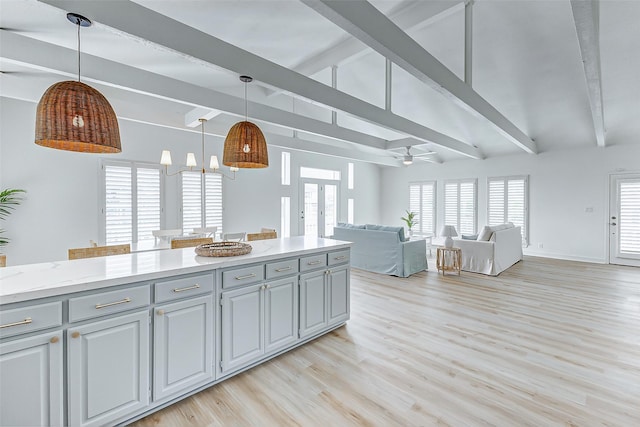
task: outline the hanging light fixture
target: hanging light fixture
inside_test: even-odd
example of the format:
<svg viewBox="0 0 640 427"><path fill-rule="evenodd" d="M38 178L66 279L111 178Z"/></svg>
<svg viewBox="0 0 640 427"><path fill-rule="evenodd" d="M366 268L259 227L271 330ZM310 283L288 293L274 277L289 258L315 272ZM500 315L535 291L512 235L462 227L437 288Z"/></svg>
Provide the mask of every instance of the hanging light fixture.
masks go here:
<svg viewBox="0 0 640 427"><path fill-rule="evenodd" d="M202 163L202 167L201 171L203 174L208 173L215 173L232 180L235 180L235 174L239 169L236 167L230 167L230 171L234 174L229 176L219 170L219 164L217 156L213 155L210 157L209 170L205 169L205 138L204 125L207 119L201 118L199 120L201 124L201 143ZM187 153L186 165L187 169L181 169L173 173L168 173L168 167L172 165L171 154L169 150L163 150L161 156L160 164L165 166L165 175L170 176L189 171L193 171L197 164L194 153Z"/></svg>
<svg viewBox="0 0 640 427"><path fill-rule="evenodd" d="M104 96L98 91L80 81L80 27L90 27L91 21L85 17L74 13L67 13L67 19L77 26L78 58L78 81L67 81L56 83L46 90L37 106L36 117L35 143L42 146L71 151L95 153L117 153L122 152L117 119L114 111Z"/></svg>
<svg viewBox="0 0 640 427"><path fill-rule="evenodd" d="M266 142L263 134L257 125L248 121L247 116L248 103L247 96L247 84L253 80L251 77L242 75L239 79L245 83L245 120L237 123L230 129L224 143L223 164L227 166L242 168L264 168L268 166L268 154Z"/></svg>

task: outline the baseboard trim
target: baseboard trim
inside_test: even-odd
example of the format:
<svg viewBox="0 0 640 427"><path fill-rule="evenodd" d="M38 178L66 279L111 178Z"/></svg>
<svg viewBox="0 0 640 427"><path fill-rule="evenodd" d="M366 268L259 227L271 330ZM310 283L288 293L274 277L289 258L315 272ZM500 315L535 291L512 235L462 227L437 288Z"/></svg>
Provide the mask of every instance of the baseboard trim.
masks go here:
<svg viewBox="0 0 640 427"><path fill-rule="evenodd" d="M545 258L573 261L593 263L600 264L608 264L607 260L603 258L597 258L585 257L549 252L541 252L524 249L523 251L524 255Z"/></svg>

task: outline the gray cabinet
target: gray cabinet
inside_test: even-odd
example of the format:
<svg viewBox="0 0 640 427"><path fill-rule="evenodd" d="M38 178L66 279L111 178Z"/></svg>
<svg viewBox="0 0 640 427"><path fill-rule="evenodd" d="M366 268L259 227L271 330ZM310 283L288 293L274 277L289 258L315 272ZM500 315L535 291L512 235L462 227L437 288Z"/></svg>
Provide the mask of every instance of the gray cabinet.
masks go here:
<svg viewBox="0 0 640 427"><path fill-rule="evenodd" d="M222 357L221 368L224 373L244 367L265 355L287 347L297 341L298 309L298 296L295 276L222 293L222 308L221 353Z"/></svg>
<svg viewBox="0 0 640 427"><path fill-rule="evenodd" d="M71 426L101 426L145 408L149 403L149 313L147 309L139 312L77 326L70 326L67 332L68 405L69 409L68 421Z"/></svg>
<svg viewBox="0 0 640 427"><path fill-rule="evenodd" d="M0 426L63 426L63 343L61 330L11 341L0 343Z"/></svg>
<svg viewBox="0 0 640 427"><path fill-rule="evenodd" d="M156 307L154 312L153 397L155 401L177 393L186 391L192 386L205 382L213 378L213 311L212 296L194 298Z"/></svg>
<svg viewBox="0 0 640 427"><path fill-rule="evenodd" d="M331 326L344 322L350 318L350 296L349 265L343 265L324 270L300 275L300 338L305 338L316 334Z"/></svg>

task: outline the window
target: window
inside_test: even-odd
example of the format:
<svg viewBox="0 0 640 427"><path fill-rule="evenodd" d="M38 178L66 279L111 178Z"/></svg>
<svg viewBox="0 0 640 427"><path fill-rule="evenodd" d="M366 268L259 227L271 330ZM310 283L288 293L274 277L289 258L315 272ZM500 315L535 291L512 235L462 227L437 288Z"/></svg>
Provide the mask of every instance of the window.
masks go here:
<svg viewBox="0 0 640 427"><path fill-rule="evenodd" d="M489 225L496 225L511 222L516 226L521 227L523 243L523 247L528 244L528 176L516 176L514 177L493 177L488 179L488 219Z"/></svg>
<svg viewBox="0 0 640 427"><path fill-rule="evenodd" d="M411 183L409 186L409 211L416 213L416 218L417 226L414 226L413 231L419 234L435 234L436 218L436 182L424 182L422 183Z"/></svg>
<svg viewBox="0 0 640 427"><path fill-rule="evenodd" d="M281 185L290 185L290 152L282 152L281 161Z"/></svg>
<svg viewBox="0 0 640 427"><path fill-rule="evenodd" d="M300 178L310 178L328 180L340 180L341 176L340 171L321 169L305 167L300 167Z"/></svg>
<svg viewBox="0 0 640 427"><path fill-rule="evenodd" d="M164 178L158 165L121 161L103 161L102 166L102 187L104 191L102 227L105 244L130 243L153 239L152 230L159 229L164 222L164 215L162 206L164 187Z"/></svg>
<svg viewBox="0 0 640 427"><path fill-rule="evenodd" d="M458 234L476 234L477 212L477 179L466 180L450 181L445 182L445 225L452 225L456 227Z"/></svg>
<svg viewBox="0 0 640 427"><path fill-rule="evenodd" d="M354 189L354 163L348 163L348 189Z"/></svg>
<svg viewBox="0 0 640 427"><path fill-rule="evenodd" d="M217 226L217 232L222 234L222 215L223 211L222 192L222 176L218 174L204 174L200 172L184 172L181 174L182 182L182 225L183 231L188 232L195 228Z"/></svg>
<svg viewBox="0 0 640 427"><path fill-rule="evenodd" d="M349 197L347 206L348 210L347 215L348 220L347 218L348 223L352 224L356 223L354 221L354 199Z"/></svg>
<svg viewBox="0 0 640 427"><path fill-rule="evenodd" d="M290 197L281 197L281 231L282 237L290 237Z"/></svg>

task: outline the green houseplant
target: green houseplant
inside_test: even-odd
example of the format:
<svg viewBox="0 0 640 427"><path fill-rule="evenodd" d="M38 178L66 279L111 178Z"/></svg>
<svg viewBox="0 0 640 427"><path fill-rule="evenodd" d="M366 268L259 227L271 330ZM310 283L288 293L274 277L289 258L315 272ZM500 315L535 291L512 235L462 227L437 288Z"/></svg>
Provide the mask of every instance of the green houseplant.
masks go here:
<svg viewBox="0 0 640 427"><path fill-rule="evenodd" d="M0 220L5 220L21 202L23 200L23 196L26 191L21 189L5 189L0 192ZM0 227L0 249L9 243L10 239L4 236L5 230ZM6 263L6 259L4 255L0 253L0 266L4 266Z"/></svg>
<svg viewBox="0 0 640 427"><path fill-rule="evenodd" d="M409 233L410 237L412 233L412 227L417 224L416 223L415 219L416 213L406 210L406 217L401 217L401 221L402 220L406 223Z"/></svg>

